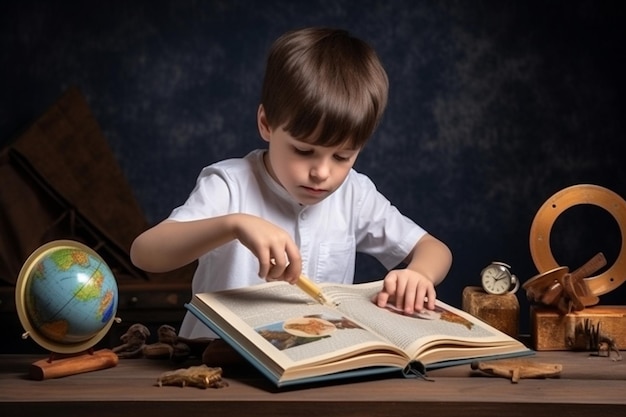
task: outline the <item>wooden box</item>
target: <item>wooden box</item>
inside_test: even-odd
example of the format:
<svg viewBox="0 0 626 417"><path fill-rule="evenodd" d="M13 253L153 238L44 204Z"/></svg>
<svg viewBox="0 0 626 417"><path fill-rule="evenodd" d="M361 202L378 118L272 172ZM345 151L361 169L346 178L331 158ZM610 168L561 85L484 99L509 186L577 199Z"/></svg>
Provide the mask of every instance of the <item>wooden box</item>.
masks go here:
<svg viewBox="0 0 626 417"><path fill-rule="evenodd" d="M464 288L462 300L462 309L466 312L480 319L499 330L515 338L518 336L519 326L519 303L517 298L514 294L496 295L487 294L482 288L474 286Z"/></svg>
<svg viewBox="0 0 626 417"><path fill-rule="evenodd" d="M536 350L570 350L569 338L574 337L576 326L584 326L584 322L588 319L590 324L597 326L600 322L600 331L613 339L619 348L626 348L626 306L594 306L578 311L563 315L555 307L539 306L531 306L530 322L533 347Z"/></svg>

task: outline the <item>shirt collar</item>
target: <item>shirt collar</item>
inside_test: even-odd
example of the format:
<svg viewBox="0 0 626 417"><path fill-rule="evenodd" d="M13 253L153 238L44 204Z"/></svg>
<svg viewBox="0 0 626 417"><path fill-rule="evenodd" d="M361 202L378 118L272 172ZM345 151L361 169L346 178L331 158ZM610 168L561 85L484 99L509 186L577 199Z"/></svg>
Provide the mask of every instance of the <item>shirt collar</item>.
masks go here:
<svg viewBox="0 0 626 417"><path fill-rule="evenodd" d="M261 180L267 188L281 200L293 207L294 211L298 212L308 207L307 205L303 205L296 201L269 173L264 163L264 155L268 150L260 149L253 152L253 157Z"/></svg>

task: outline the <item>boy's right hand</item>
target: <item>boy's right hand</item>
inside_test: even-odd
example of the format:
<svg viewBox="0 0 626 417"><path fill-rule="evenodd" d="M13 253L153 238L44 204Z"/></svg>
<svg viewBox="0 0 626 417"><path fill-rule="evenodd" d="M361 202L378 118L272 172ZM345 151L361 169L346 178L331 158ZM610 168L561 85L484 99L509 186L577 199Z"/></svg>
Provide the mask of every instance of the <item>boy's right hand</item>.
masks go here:
<svg viewBox="0 0 626 417"><path fill-rule="evenodd" d="M299 249L289 234L283 229L259 217L245 214L239 214L235 226L235 237L254 254L259 261L259 276L268 281L283 280L293 284L297 281L301 273L301 257Z"/></svg>

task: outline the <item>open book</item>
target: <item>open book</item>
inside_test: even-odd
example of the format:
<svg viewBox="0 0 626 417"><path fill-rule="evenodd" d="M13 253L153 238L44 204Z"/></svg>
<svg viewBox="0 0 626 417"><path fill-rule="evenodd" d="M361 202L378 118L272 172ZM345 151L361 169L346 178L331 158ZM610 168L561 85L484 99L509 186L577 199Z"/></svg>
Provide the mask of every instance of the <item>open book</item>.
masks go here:
<svg viewBox="0 0 626 417"><path fill-rule="evenodd" d="M438 300L435 311L408 316L392 308L380 308L370 300L381 289L382 281L353 285L321 284L325 297L334 303L335 307L316 303L295 286L282 282L265 283L255 286L219 292L196 294L186 308L241 354L279 387L304 382L393 371L411 373L413 369L422 370L468 362L478 358L521 356L533 353L520 342L466 313Z"/></svg>

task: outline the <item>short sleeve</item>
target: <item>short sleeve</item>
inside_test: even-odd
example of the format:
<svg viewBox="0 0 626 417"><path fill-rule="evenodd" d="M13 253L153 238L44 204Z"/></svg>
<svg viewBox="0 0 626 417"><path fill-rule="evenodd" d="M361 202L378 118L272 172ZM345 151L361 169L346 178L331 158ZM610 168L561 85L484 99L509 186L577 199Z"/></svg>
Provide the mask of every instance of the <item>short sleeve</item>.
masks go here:
<svg viewBox="0 0 626 417"><path fill-rule="evenodd" d="M388 269L392 269L401 263L408 255L417 243L427 232L412 220L405 216L380 193L370 179L362 174L359 179L361 192L357 209L357 228L356 232L357 242L357 250L375 257Z"/></svg>
<svg viewBox="0 0 626 417"><path fill-rule="evenodd" d="M169 219L179 221L188 221L201 219L226 214L230 211L230 204L233 199L233 188L229 186L228 182L222 172L207 167L203 169L198 178L195 186L184 204L174 209L170 214Z"/></svg>

